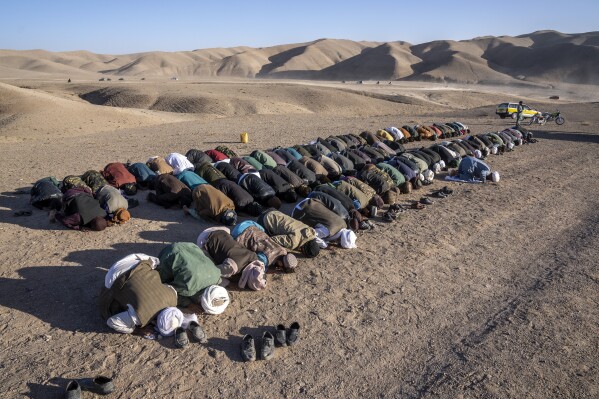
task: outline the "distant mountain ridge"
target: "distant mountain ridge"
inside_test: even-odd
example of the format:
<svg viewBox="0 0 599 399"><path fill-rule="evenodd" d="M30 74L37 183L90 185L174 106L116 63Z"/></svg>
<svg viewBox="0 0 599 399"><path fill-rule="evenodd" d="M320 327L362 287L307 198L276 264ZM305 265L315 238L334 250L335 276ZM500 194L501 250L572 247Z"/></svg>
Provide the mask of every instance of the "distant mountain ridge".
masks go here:
<svg viewBox="0 0 599 399"><path fill-rule="evenodd" d="M262 48L240 47L204 49L176 52L153 52L119 55L96 54L86 51L63 52L0 50L0 77L23 76L31 77L52 74L79 76L93 74L140 78L144 77L175 76L182 78L236 77L335 80L415 80L444 82L506 84L518 81L599 84L599 32L566 34L555 31L539 31L519 36L488 36L459 41L441 40L415 45L403 41L385 42L360 42L338 39L321 39L306 43L280 45Z"/></svg>

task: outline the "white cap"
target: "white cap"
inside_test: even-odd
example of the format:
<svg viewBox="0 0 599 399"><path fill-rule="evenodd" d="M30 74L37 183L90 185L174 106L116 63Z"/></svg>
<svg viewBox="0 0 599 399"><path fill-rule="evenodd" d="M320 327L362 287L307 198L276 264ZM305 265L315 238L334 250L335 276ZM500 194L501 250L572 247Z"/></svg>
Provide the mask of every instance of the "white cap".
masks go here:
<svg viewBox="0 0 599 399"><path fill-rule="evenodd" d="M480 150L479 151L478 149L474 151L474 153L475 157L480 159L481 157L482 159L482 154Z"/></svg>
<svg viewBox="0 0 599 399"><path fill-rule="evenodd" d="M425 179L429 181L433 181L434 177L434 172L428 169L423 174Z"/></svg>
<svg viewBox="0 0 599 399"><path fill-rule="evenodd" d="M499 182L500 178L500 176L498 172L496 171L491 173L491 180L496 183L497 182Z"/></svg>
<svg viewBox="0 0 599 399"><path fill-rule="evenodd" d="M174 334L176 328L181 327L184 317L182 311L175 307L169 307L164 309L158 314L157 318L157 322L156 326L162 336L170 336Z"/></svg>
<svg viewBox="0 0 599 399"><path fill-rule="evenodd" d="M356 245L357 235L352 231L348 229L342 229L341 231L341 235L340 239L342 248L349 249L358 247Z"/></svg>
<svg viewBox="0 0 599 399"><path fill-rule="evenodd" d="M212 285L204 290L201 299L201 305L205 312L209 314L222 314L229 304L230 300L227 290L223 286Z"/></svg>

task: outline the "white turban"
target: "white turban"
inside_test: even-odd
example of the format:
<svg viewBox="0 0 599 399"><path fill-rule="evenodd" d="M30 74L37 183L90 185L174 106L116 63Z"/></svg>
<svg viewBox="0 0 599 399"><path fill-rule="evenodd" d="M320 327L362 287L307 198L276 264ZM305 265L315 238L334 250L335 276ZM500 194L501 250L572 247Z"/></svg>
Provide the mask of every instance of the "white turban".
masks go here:
<svg viewBox="0 0 599 399"><path fill-rule="evenodd" d="M427 169L423 174L425 180L432 181L433 181L434 177L434 172L429 169Z"/></svg>
<svg viewBox="0 0 599 399"><path fill-rule="evenodd" d="M168 307L163 310L158 314L157 321L157 328L162 336L172 336L177 328L182 326L184 318L182 311L175 307Z"/></svg>
<svg viewBox="0 0 599 399"><path fill-rule="evenodd" d="M340 241L342 248L350 249L353 248L357 248L356 242L357 238L356 234L351 230L347 229L342 229L340 233L341 233Z"/></svg>
<svg viewBox="0 0 599 399"><path fill-rule="evenodd" d="M193 170L194 166L184 155L177 153L171 153L164 159L173 169L173 175L177 175L181 173L186 170Z"/></svg>
<svg viewBox="0 0 599 399"><path fill-rule="evenodd" d="M201 305L206 313L215 315L223 313L229 304L230 300L227 290L223 287L216 285L212 285L205 289L202 295L201 300Z"/></svg>
<svg viewBox="0 0 599 399"><path fill-rule="evenodd" d="M216 227L211 227L206 229L200 233L197 239L196 243L200 248L204 248L204 247L207 242L209 235L215 231L222 230L230 234L230 229L224 226L214 226Z"/></svg>
<svg viewBox="0 0 599 399"><path fill-rule="evenodd" d="M480 150L479 151L478 149L474 151L474 153L475 157L480 159L481 157L482 159L482 154Z"/></svg>
<svg viewBox="0 0 599 399"><path fill-rule="evenodd" d="M497 154L498 150L499 149L495 146L494 145L491 149L491 153L493 154Z"/></svg>
<svg viewBox="0 0 599 399"><path fill-rule="evenodd" d="M498 172L496 171L491 173L491 180L494 182L499 182L500 178L500 176Z"/></svg>
<svg viewBox="0 0 599 399"><path fill-rule="evenodd" d="M441 167L439 163L435 163L433 166L433 169L434 173L438 174L441 170Z"/></svg>
<svg viewBox="0 0 599 399"><path fill-rule="evenodd" d="M446 166L445 162L442 160L441 159L438 163L441 169L445 168Z"/></svg>
<svg viewBox="0 0 599 399"><path fill-rule="evenodd" d="M139 253L135 253L127 256L114 263L110 268L105 277L105 287L110 288L119 276L123 274L137 266L142 260L149 260L152 265L153 270L160 262L158 258L154 257L145 254Z"/></svg>

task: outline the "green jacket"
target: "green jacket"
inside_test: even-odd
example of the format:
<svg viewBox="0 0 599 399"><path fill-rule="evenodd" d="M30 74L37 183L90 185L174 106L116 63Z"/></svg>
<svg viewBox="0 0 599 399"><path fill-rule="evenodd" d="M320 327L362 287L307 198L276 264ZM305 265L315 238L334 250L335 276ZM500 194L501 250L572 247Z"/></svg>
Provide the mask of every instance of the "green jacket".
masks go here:
<svg viewBox="0 0 599 399"><path fill-rule="evenodd" d="M211 164L206 162L202 164L195 167L194 172L202 178L209 183L212 183L220 179L227 178L222 172L217 169Z"/></svg>
<svg viewBox="0 0 599 399"><path fill-rule="evenodd" d="M243 159L250 164L258 171L260 171L263 167L262 163L261 163L255 158L251 156L244 156Z"/></svg>
<svg viewBox="0 0 599 399"><path fill-rule="evenodd" d="M252 157L262 164L262 165L267 166L271 168L273 168L277 166L277 164L271 156L260 150L255 150L249 155Z"/></svg>
<svg viewBox="0 0 599 399"><path fill-rule="evenodd" d="M380 169L388 174L391 178L397 187L405 183L405 178L403 174L398 170L394 167L386 163L380 163L376 165L379 169Z"/></svg>
<svg viewBox="0 0 599 399"><path fill-rule="evenodd" d="M189 298L194 296L206 288L219 283L221 274L219 269L215 265L196 244L179 242L171 244L164 248L159 255L160 263L157 269L160 275L161 282L171 285L176 291L179 296ZM179 304L184 304L180 299Z"/></svg>

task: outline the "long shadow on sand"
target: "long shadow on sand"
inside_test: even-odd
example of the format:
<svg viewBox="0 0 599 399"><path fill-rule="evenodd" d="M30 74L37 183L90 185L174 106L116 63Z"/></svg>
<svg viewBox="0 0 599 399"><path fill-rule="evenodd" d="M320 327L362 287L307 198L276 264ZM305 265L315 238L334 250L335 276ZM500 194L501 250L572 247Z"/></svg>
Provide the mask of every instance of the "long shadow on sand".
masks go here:
<svg viewBox="0 0 599 399"><path fill-rule="evenodd" d="M207 347L223 352L231 361L240 362L244 361L241 356L240 348L243 338L246 334L252 335L253 338L256 345L256 350L259 351L261 342L262 335L265 331L269 331L274 335L276 331L276 327L272 326L266 326L262 327L241 327L239 330L240 336L231 335L228 339L212 337L208 339Z"/></svg>
<svg viewBox="0 0 599 399"><path fill-rule="evenodd" d="M567 141L578 142L599 143L599 134L591 134L579 132L555 132L533 131L534 138L553 140Z"/></svg>
<svg viewBox="0 0 599 399"><path fill-rule="evenodd" d="M68 331L96 332L101 331L109 331L99 316L97 301L107 269L116 261L131 253L146 253L156 256L164 244L127 243L115 245L111 250L84 250L71 253L64 258L65 261L78 263L82 266L41 266L25 267L18 270L19 278L0 278L0 305L29 314L49 324L53 327Z"/></svg>
<svg viewBox="0 0 599 399"><path fill-rule="evenodd" d="M28 389L29 387L29 392L25 394L28 398L33 399L49 399L56 398L56 399L65 397L65 390L67 385L70 380L65 378L59 377L54 377L49 380L47 384L27 383Z"/></svg>
<svg viewBox="0 0 599 399"><path fill-rule="evenodd" d="M0 223L5 223L17 225L32 229L45 230L58 230L64 228L58 224L51 224L48 220L48 211L38 209L29 204L30 197L29 192L32 187L23 187L10 192L4 192L0 193L0 208L8 208L6 209L0 209ZM26 216L16 217L14 213L21 210L32 211L32 216Z"/></svg>

